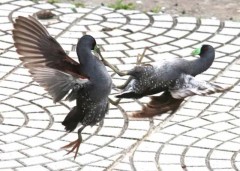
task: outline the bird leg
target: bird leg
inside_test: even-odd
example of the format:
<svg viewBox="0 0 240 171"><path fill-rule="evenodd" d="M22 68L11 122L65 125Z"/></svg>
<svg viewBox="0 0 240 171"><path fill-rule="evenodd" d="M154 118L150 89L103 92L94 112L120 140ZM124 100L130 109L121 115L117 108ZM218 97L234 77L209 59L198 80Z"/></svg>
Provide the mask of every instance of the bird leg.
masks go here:
<svg viewBox="0 0 240 171"><path fill-rule="evenodd" d="M115 87L122 90L130 83L133 78L134 77L130 76L129 77L124 83L124 84L117 86Z"/></svg>
<svg viewBox="0 0 240 171"><path fill-rule="evenodd" d="M140 54L137 55L137 60L136 65L140 65L144 56L145 56L146 51L148 48L149 47L145 47L143 52L140 56Z"/></svg>
<svg viewBox="0 0 240 171"><path fill-rule="evenodd" d="M99 56L101 59L104 65L109 67L110 68L116 73L120 76L124 76L128 75L128 72L123 72L121 71L113 65L108 62L108 61L104 59L101 53L99 48L97 48L96 51L99 55Z"/></svg>
<svg viewBox="0 0 240 171"><path fill-rule="evenodd" d="M122 72L117 68L111 64L106 60L103 57L101 53L100 48L97 47L95 50L96 53L100 55L99 56L104 64L104 65L109 67L110 68L116 73L120 76L124 76L128 75L128 72ZM147 49L149 48L147 47L146 47L141 55L139 54L138 53L136 65L140 65ZM116 88L120 89L124 89L130 82L132 80L132 76L130 76L124 84L119 86L116 86ZM112 105L117 106L121 100L122 99L118 99L117 101L114 101L109 98L108 99L109 101Z"/></svg>
<svg viewBox="0 0 240 171"><path fill-rule="evenodd" d="M100 48L96 48L95 50L99 55L99 56L104 64L104 65L109 67L110 68L116 73L120 76L124 76L128 75L128 72L127 71L123 72L125 71L121 71L113 65L108 62L108 61L104 59L101 53ZM145 47L143 52L142 55L138 55L137 58L137 64L138 66L141 62L144 56L146 51L148 48L149 47Z"/></svg>
<svg viewBox="0 0 240 171"><path fill-rule="evenodd" d="M140 65L144 56L145 56L146 51L148 48L149 47L145 47L143 53L142 54L138 54L137 57L136 65ZM130 82L133 78L131 75L124 84L119 86L115 86L119 89L124 89Z"/></svg>
<svg viewBox="0 0 240 171"><path fill-rule="evenodd" d="M71 147L73 148L69 151L68 152L66 155L70 154L70 153L75 151L74 159L74 161L76 157L81 143L82 143L82 138L81 134L82 130L87 126L82 126L78 131L78 139L72 142L71 142L68 144L60 148L68 149L66 148L71 148ZM76 152L75 150L76 148Z"/></svg>
<svg viewBox="0 0 240 171"><path fill-rule="evenodd" d="M121 99L120 98L115 101L109 98L108 97L109 103L110 103L115 106L117 106L119 103Z"/></svg>

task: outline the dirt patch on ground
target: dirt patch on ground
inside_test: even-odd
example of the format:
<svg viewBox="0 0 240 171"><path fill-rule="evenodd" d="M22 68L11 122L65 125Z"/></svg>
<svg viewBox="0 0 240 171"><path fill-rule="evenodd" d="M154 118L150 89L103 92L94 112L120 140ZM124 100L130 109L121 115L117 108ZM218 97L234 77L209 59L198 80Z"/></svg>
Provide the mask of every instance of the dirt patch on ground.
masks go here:
<svg viewBox="0 0 240 171"><path fill-rule="evenodd" d="M158 12L168 14L175 16L189 16L205 18L216 18L222 20L229 20L240 21L240 0L123 0L123 3L130 3L134 4L136 10L140 10L145 12L150 11ZM109 6L109 4L114 4L117 0L59 0L61 1L73 3L80 3L86 6L95 6L102 5Z"/></svg>

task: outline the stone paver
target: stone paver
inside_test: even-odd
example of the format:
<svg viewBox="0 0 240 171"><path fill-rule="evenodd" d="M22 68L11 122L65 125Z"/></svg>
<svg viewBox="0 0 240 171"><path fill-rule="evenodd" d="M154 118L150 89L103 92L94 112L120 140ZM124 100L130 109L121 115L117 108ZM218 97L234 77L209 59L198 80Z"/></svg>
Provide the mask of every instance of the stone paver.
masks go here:
<svg viewBox="0 0 240 171"><path fill-rule="evenodd" d="M0 64L0 170L15 170L19 171L36 170L118 170L128 171L132 170L187 171L240 170L240 87L239 83L240 73L240 43L239 39L240 23L229 21L224 22L208 19L198 19L191 17L182 17L174 18L168 15L163 15L121 10L115 11L106 7L86 8L76 8L72 5L66 4L48 4L44 2L37 4L32 1L27 1L2 0L0 6ZM145 98L138 100L123 100L118 107L111 106L109 113L104 121L95 126L86 128L83 135L84 141L80 148L80 152L75 161L72 155L63 156L67 152L59 148L77 137L76 132L67 134L60 123L74 104L65 102L54 104L48 94L31 79L26 69L22 67L14 48L11 36L12 23L18 15L27 16L42 9L51 9L57 16L53 19L41 21L52 35L61 43L63 47L72 57L76 58L75 50L77 39L85 34L92 34L101 46L106 59L121 69L129 69L134 66L137 54L142 52L146 45L152 48L146 52L145 62L149 62L159 60L163 57L178 57L192 59L190 54L193 49L204 43L210 44L216 48L216 58L211 68L198 77L226 85L235 84L234 88L224 94L215 94L208 97L193 97L186 100L180 109L173 115L166 114L149 119L132 119L127 116L126 112L140 109L142 104L146 103L149 99ZM121 78L109 71L112 75L115 84L122 84L126 78ZM112 95L117 92L113 90Z"/></svg>

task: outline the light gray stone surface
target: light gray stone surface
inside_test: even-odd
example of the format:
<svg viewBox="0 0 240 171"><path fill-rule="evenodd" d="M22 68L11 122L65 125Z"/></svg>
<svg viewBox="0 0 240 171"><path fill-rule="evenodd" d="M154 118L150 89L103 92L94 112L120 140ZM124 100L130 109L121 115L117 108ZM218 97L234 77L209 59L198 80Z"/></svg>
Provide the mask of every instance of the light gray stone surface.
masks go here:
<svg viewBox="0 0 240 171"><path fill-rule="evenodd" d="M49 4L42 2L36 4L31 1L25 1L3 0L0 5L0 101L0 170L15 170L19 171L36 170L82 170L86 171L93 170L119 170L128 171L132 170L187 171L240 170L240 87L239 83L240 73L240 62L239 58L240 46L239 36L240 30L240 23L230 21L222 22L210 19L198 19L191 17L184 17L174 18L168 15L164 15L121 10L117 11L104 7L88 8L76 8L72 5L66 4ZM110 110L104 121L95 126L86 128L83 132L84 143L81 145L79 154L75 161L72 154L65 156L66 152L59 148L77 138L77 133L66 133L61 122L74 104L65 102L54 104L48 94L37 83L33 82L26 69L22 67L21 62L16 54L11 35L12 23L17 16L28 16L42 9L51 9L57 16L53 19L40 21L45 25L52 36L56 38L70 55L76 59L75 51L77 39L85 34L90 34L96 38L97 42L102 48L102 54L112 63L122 69L127 70L133 67L138 53L142 53L145 46L151 47L146 54L145 62L157 61L164 57L182 57L188 59L193 59L190 54L193 49L205 43L210 44L215 47L217 56L211 68L198 77L205 80L209 80L226 85L235 85L230 91L222 94L216 94L206 97L195 96L186 100L178 111L173 115L166 114L149 119L135 119L129 118L126 112L138 110L150 99L146 98L138 100L124 100L116 107L111 105ZM115 75L109 70L112 75L115 84L122 84L126 78L121 78ZM113 30L102 31L106 27ZM113 90L111 97L117 92Z"/></svg>

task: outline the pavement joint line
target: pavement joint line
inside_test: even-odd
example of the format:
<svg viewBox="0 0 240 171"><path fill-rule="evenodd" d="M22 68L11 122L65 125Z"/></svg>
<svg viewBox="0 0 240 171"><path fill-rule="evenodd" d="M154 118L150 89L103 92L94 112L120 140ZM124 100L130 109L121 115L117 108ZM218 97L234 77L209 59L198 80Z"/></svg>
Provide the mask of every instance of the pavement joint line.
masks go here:
<svg viewBox="0 0 240 171"><path fill-rule="evenodd" d="M142 168L161 171L178 170L189 171L227 169L240 170L239 157L239 142L240 136L238 132L240 125L236 122L240 119L237 114L240 108L239 89L238 65L240 46L239 38L240 32L240 23L190 17L176 17L165 15L123 10L116 11L105 7L87 8L77 8L73 11L71 5L61 4L35 3L24 1L20 4L13 0L7 1L0 5L0 17L7 20L4 24L4 30L0 32L0 44L3 48L0 71L0 114L0 169L9 169L19 171L24 169L61 170L93 170L143 170ZM50 103L51 99L47 93L39 89L38 85L31 81L29 76L18 61L10 41L6 37L11 35L10 24L17 15L29 15L38 10L49 8L58 15L55 19L43 22L55 38L60 38L59 42L70 56L75 51L74 44L75 40L74 35L93 34L102 48L107 60L112 61L119 69L123 68L127 70L134 64L135 56L142 51L145 45L151 47L145 58L145 62L153 62L159 60L161 56L170 56L184 58L192 58L188 51L204 43L212 44L216 50L217 54L212 70L201 75L204 79L224 84L234 84L234 88L228 92L222 94L205 97L189 98L183 102L179 110L173 115L167 114L149 119L130 119L127 114L133 107L137 109L147 102L143 99L129 101L125 100L116 107L110 106L109 112L104 121L84 132L84 141L79 155L75 161L69 156L63 157L64 151L56 149L76 136L75 132L68 134L62 128L60 123L65 114L72 107L71 103L63 102L56 104ZM109 71L113 78L114 84L126 80ZM101 29L109 27L113 29L105 32ZM217 162L221 161L222 165L216 166ZM219 157L219 153L227 157ZM11 153L11 157L5 157ZM82 17L77 18L78 14Z"/></svg>

